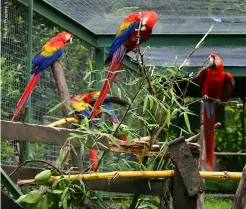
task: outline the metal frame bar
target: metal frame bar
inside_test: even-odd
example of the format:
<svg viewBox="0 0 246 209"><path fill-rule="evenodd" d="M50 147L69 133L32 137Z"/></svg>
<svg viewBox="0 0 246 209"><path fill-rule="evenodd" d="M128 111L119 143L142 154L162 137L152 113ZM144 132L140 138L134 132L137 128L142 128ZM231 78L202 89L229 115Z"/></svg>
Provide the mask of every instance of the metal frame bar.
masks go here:
<svg viewBox="0 0 246 209"><path fill-rule="evenodd" d="M19 188L15 185L15 184L4 171L1 167L0 169L1 175L1 184L5 186L10 193L12 194L15 199L19 198L22 194L23 195Z"/></svg>
<svg viewBox="0 0 246 209"><path fill-rule="evenodd" d="M168 33L170 34L152 34L150 39L145 43L141 44L142 47L148 46L155 47L182 46L194 46L201 40L204 35L205 34L186 33L182 34L174 34ZM206 39L203 45L204 46L219 47L223 46L228 47L239 47L246 46L246 34L209 34ZM113 39L115 36L115 34L97 34L97 46L100 47L110 47Z"/></svg>
<svg viewBox="0 0 246 209"><path fill-rule="evenodd" d="M27 59L27 81L29 81L31 77L30 73L32 69L32 59L33 41L32 36L33 32L32 28L33 24L33 0L28 0L28 6L29 4L28 13L28 42ZM25 160L28 160L30 155L30 144L31 143L27 142L25 144L25 156L24 154ZM31 98L29 101L29 106L27 110L27 122L29 123L31 119Z"/></svg>
<svg viewBox="0 0 246 209"><path fill-rule="evenodd" d="M245 67L243 66L224 66L224 70L227 72L231 73L234 77L245 77L246 75L246 65ZM184 75L188 74L187 75L192 72L198 72L199 66L194 66L190 67L184 67L182 70L183 75Z"/></svg>

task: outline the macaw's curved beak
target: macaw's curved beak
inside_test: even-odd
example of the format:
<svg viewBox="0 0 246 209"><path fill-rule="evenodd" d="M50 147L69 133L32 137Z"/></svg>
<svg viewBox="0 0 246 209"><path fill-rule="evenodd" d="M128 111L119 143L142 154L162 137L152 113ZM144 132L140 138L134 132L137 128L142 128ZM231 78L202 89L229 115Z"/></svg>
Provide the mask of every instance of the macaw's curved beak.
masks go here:
<svg viewBox="0 0 246 209"><path fill-rule="evenodd" d="M209 58L209 67L216 67L215 60L215 58L211 56Z"/></svg>
<svg viewBox="0 0 246 209"><path fill-rule="evenodd" d="M70 45L72 42L72 36L70 39Z"/></svg>

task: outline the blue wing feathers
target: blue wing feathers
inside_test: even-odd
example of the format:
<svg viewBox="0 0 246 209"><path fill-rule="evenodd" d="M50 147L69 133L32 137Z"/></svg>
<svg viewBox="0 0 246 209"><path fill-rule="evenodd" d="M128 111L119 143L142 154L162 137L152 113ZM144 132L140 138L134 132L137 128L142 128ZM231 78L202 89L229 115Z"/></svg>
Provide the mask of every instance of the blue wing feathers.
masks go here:
<svg viewBox="0 0 246 209"><path fill-rule="evenodd" d="M33 69L32 73L35 74L43 71L53 63L59 59L63 53L64 52L64 48L61 48L55 52L52 56L48 56L46 57L41 55L40 53L35 56L32 62L32 63L37 66Z"/></svg>
<svg viewBox="0 0 246 209"><path fill-rule="evenodd" d="M123 33L118 36L115 37L110 48L109 52L106 57L105 62L106 63L113 55L122 44L124 44L125 40L126 42L127 40L130 36L135 30L136 29L138 28L139 23L137 22L131 25L123 31Z"/></svg>

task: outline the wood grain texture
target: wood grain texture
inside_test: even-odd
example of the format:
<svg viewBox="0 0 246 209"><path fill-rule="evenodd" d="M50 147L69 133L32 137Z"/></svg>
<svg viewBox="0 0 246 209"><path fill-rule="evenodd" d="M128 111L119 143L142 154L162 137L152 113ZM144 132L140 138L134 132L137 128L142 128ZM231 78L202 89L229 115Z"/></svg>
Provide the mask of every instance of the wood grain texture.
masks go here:
<svg viewBox="0 0 246 209"><path fill-rule="evenodd" d="M10 140L25 141L39 143L59 145L62 146L66 141L69 138L70 134L76 134L79 136L84 136L85 132L77 130L62 128L50 127L42 125L25 124L18 122L7 121L1 120L1 138L4 139ZM71 142L75 147L79 147L82 142L88 149L92 148L100 150L108 150L114 152L122 152L131 154L140 155L145 151L145 156L157 156L161 157L164 155L164 157L171 157L171 153L168 149L165 154L161 154L159 152L161 146L157 149L153 151L148 151L148 142L135 141L129 142L125 142L115 138L113 139L120 145L118 146L111 142L108 136L106 135L95 140L95 139L88 135L88 141L82 141L81 137L74 138ZM198 159L200 154L200 146L196 143L191 143L187 142L188 147L191 151L194 158Z"/></svg>
<svg viewBox="0 0 246 209"><path fill-rule="evenodd" d="M241 179L237 190L233 201L232 209L243 209L246 204L246 163L243 169L242 177Z"/></svg>

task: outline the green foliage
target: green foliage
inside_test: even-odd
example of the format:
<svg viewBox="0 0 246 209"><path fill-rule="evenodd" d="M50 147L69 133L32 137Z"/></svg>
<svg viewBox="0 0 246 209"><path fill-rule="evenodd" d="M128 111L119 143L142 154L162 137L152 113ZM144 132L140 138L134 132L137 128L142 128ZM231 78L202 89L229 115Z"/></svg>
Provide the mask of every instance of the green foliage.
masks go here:
<svg viewBox="0 0 246 209"><path fill-rule="evenodd" d="M15 154L15 150L14 143L10 142L12 141L1 139L1 159L2 163L7 164L17 163L18 161L18 160Z"/></svg>
<svg viewBox="0 0 246 209"><path fill-rule="evenodd" d="M244 133L244 137L246 137L246 132L245 127L244 128L242 127L243 109L241 108L236 108L229 106L225 107L225 108L227 119L225 122L225 128L223 129L218 129L216 132L216 150L219 152L238 152L242 150L245 150L245 144L243 148L243 141L242 132L244 129L245 135ZM243 167L245 163L245 160L243 156L218 156L218 161L220 165L220 170L224 170L235 171L241 172ZM245 123L243 124L246 124L246 116L245 114L244 119ZM244 141L246 141L245 138Z"/></svg>
<svg viewBox="0 0 246 209"><path fill-rule="evenodd" d="M226 200L214 198L212 196L208 195L205 196L205 201L204 208L207 209L230 209L232 206L232 201L230 200Z"/></svg>

